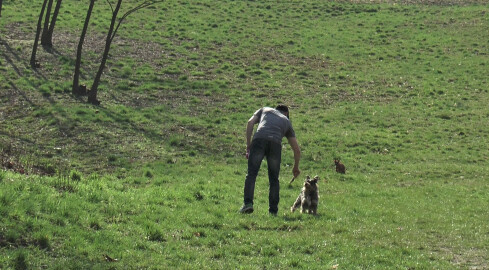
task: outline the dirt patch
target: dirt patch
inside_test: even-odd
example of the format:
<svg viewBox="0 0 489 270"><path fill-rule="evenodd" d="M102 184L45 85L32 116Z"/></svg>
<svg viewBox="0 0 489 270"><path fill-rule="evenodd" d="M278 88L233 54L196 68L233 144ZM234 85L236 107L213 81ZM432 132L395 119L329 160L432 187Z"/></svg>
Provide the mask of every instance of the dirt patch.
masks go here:
<svg viewBox="0 0 489 270"><path fill-rule="evenodd" d="M489 269L489 265L487 259L487 253L486 255L487 250L484 250L476 248L468 248L464 250L459 251L455 251L447 247L443 247L445 248L440 248L439 252L442 256L447 257L454 266L466 269L476 270Z"/></svg>

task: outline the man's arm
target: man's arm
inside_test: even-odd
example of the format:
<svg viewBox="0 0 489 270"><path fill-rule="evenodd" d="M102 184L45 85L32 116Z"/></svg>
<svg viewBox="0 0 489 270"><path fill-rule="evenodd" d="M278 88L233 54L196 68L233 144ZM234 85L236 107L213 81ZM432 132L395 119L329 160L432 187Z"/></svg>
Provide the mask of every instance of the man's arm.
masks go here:
<svg viewBox="0 0 489 270"><path fill-rule="evenodd" d="M248 158L251 142L252 135L254 127L254 126L258 121L258 117L255 115L253 115L248 121L246 129L246 141L247 145L246 152L246 157Z"/></svg>
<svg viewBox="0 0 489 270"><path fill-rule="evenodd" d="M301 157L301 151L296 138L295 137L291 137L287 139L293 151L294 155L294 161L293 174L294 178L298 177L300 174L299 166L299 162Z"/></svg>

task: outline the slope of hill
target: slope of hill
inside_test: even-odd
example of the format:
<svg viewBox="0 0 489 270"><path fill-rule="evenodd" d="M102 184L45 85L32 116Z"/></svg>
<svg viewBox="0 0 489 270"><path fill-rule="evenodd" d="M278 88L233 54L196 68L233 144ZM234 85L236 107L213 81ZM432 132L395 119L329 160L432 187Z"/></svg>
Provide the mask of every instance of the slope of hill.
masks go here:
<svg viewBox="0 0 489 270"><path fill-rule="evenodd" d="M487 80L488 46L488 7L480 1L317 1L285 2L231 1L163 2L130 15L122 25L112 47L100 89L101 106L88 105L86 97L72 96L71 89L75 52L87 7L76 1L65 0L55 30L52 49L38 48L39 69L30 68L29 61L41 3L20 0L4 1L0 26L0 159L3 169L0 173L0 245L0 268L156 268L253 269L300 268L317 269L388 268L487 269L489 238L488 221L488 153L484 140L489 132L487 122L489 97ZM261 171L257 184L257 210L252 216L237 216L246 171L244 130L247 119L261 106L273 106L280 102L290 105L292 120L304 155L300 165L304 175L320 175L322 195L317 218L287 211L298 193L300 181L292 186L282 185L279 217L266 216L267 194L266 170ZM97 1L83 50L82 83L90 87L99 63L110 18L110 8L104 1ZM284 145L282 184L288 181L293 157L288 145ZM332 168L334 158L341 158L347 167L347 174L339 177ZM136 2L125 2L121 14Z"/></svg>

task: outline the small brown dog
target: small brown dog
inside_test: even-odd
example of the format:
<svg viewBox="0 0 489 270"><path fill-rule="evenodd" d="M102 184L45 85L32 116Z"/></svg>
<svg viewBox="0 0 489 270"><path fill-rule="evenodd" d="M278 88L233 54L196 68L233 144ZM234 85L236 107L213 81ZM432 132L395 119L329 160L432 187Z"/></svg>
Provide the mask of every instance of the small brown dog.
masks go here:
<svg viewBox="0 0 489 270"><path fill-rule="evenodd" d="M307 176L300 194L291 208L291 212L294 212L300 205L301 207L300 213L307 213L317 215L317 210L319 198L319 193L317 181L318 182L320 177L316 176L312 179L308 176Z"/></svg>
<svg viewBox="0 0 489 270"><path fill-rule="evenodd" d="M344 174L346 173L346 170L345 165L340 162L340 160L336 160L335 158L334 162L336 167L336 172Z"/></svg>

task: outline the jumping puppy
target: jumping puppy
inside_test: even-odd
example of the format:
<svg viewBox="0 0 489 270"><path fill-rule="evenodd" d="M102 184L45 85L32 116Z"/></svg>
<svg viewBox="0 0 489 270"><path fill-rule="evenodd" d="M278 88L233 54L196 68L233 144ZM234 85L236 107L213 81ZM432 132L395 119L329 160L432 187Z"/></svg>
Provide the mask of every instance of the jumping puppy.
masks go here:
<svg viewBox="0 0 489 270"><path fill-rule="evenodd" d="M297 207L301 206L301 213L307 212L306 213L317 215L317 209L319 197L318 183L319 177L315 176L312 180L308 175L300 194L291 208L291 212L294 212Z"/></svg>

